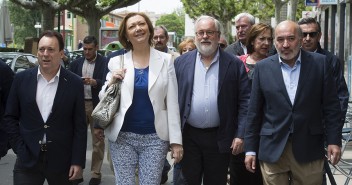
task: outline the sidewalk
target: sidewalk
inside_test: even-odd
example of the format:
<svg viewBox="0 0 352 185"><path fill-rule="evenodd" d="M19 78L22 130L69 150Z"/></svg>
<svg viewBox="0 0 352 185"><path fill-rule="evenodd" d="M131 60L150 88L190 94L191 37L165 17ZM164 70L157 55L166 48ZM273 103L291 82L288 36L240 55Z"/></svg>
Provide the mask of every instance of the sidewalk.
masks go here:
<svg viewBox="0 0 352 185"><path fill-rule="evenodd" d="M12 172L15 161L15 154L10 150L7 156L1 159L0 164L0 185L13 185L13 174ZM91 146L90 131L88 131L88 143L86 157L86 168L84 171L84 182L79 185L88 185L90 178L91 155L92 148ZM106 158L106 153L105 156L102 168L102 172L103 176L102 180L101 185L114 185L114 176L111 170L110 171L109 163ZM345 181L346 181L346 177L332 167L331 168L337 185L344 185ZM352 163L352 144L349 144L346 149L343 155L343 158ZM168 181L163 185L173 185L172 180L173 168L169 172L169 176ZM341 166L347 171L352 168L352 164L351 166ZM352 185L352 180L347 184ZM168 153L168 158L170 162L170 156ZM330 185L329 179L327 184Z"/></svg>

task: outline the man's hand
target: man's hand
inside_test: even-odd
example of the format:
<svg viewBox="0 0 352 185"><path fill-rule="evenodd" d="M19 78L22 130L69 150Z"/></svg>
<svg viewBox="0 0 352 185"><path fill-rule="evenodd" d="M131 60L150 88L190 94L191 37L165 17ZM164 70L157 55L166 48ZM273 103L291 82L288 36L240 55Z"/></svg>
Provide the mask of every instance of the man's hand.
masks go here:
<svg viewBox="0 0 352 185"><path fill-rule="evenodd" d="M232 154L235 155L239 154L243 152L243 139L239 138L234 138L232 144L230 148L232 148Z"/></svg>
<svg viewBox="0 0 352 185"><path fill-rule="evenodd" d="M171 144L171 158L175 159L174 160L174 163L178 163L182 160L183 156L183 149L182 145L178 144Z"/></svg>
<svg viewBox="0 0 352 185"><path fill-rule="evenodd" d="M94 128L93 133L94 131L94 135L98 140L103 141L105 137L104 132L104 130L99 128Z"/></svg>
<svg viewBox="0 0 352 185"><path fill-rule="evenodd" d="M252 155L246 155L245 160L245 165L247 170L253 173L255 172L256 166L256 156Z"/></svg>
<svg viewBox="0 0 352 185"><path fill-rule="evenodd" d="M77 179L82 178L82 171L83 173L81 166L75 165L71 165L69 172L69 180L72 180L70 181Z"/></svg>
<svg viewBox="0 0 352 185"><path fill-rule="evenodd" d="M332 165L336 165L339 161L341 158L341 148L337 145L328 145L328 149L327 153L328 157L327 155L329 161L330 161Z"/></svg>

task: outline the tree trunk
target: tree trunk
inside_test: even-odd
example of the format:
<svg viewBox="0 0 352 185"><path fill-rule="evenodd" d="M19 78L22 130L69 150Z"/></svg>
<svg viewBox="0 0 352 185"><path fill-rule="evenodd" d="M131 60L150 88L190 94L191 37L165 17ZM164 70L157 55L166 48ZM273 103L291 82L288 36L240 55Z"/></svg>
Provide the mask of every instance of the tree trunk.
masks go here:
<svg viewBox="0 0 352 185"><path fill-rule="evenodd" d="M99 43L99 30L101 25L100 22L100 17L96 14L91 14L88 16L86 16L86 20L88 25L88 34L91 36L95 36L97 39Z"/></svg>
<svg viewBox="0 0 352 185"><path fill-rule="evenodd" d="M276 3L275 1L275 21L276 21L275 25L278 25L276 24L280 23L281 11L282 5L280 3Z"/></svg>
<svg viewBox="0 0 352 185"><path fill-rule="evenodd" d="M41 17L42 15L42 24L41 22L42 27L41 29L42 31L47 30L53 30L54 28L54 20L56 12L56 11L53 10L47 7L43 6L42 6L40 11L42 12Z"/></svg>
<svg viewBox="0 0 352 185"><path fill-rule="evenodd" d="M290 0L291 6L290 17L288 17L289 20L296 21L296 17L297 9L298 0Z"/></svg>

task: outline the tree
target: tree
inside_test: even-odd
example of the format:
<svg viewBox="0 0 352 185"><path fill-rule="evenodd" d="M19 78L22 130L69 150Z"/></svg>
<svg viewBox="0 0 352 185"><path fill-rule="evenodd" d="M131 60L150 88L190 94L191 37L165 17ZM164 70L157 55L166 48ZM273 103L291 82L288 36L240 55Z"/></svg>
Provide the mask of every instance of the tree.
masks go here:
<svg viewBox="0 0 352 185"><path fill-rule="evenodd" d="M100 18L107 14L111 11L115 9L124 7L135 4L141 0L38 0L34 1L20 0L10 0L13 2L27 9L38 10L42 13L42 30L52 30L54 27L54 20L56 12L67 9L68 10L86 19L89 27L89 34L98 37L99 36L98 32L100 27Z"/></svg>
<svg viewBox="0 0 352 185"><path fill-rule="evenodd" d="M23 47L24 43L26 37L34 37L36 34L36 30L33 26L37 23L35 22L40 22L41 18L41 13L37 10L29 10L11 2L9 4L9 9L11 21L14 26L14 40L15 44L19 47Z"/></svg>
<svg viewBox="0 0 352 185"><path fill-rule="evenodd" d="M228 27L228 22L236 15L237 11L236 12L236 7L241 6L238 4L242 4L246 2L241 3L236 0L214 0L210 1L204 0L181 0L183 4L185 11L190 17L191 18L195 18L201 15L208 15L213 17L219 20L224 27L224 34L230 33L229 25Z"/></svg>
<svg viewBox="0 0 352 185"><path fill-rule="evenodd" d="M156 22L156 25L163 25L171 32L177 32L175 33L179 36L183 36L184 35L185 27L185 15L183 11L181 15L179 15L175 12L171 13L173 14L169 14L161 16Z"/></svg>
<svg viewBox="0 0 352 185"><path fill-rule="evenodd" d="M238 14L242 12L247 12L261 19L268 19L274 15L273 10L272 0L214 0L210 1L204 0L181 0L185 9L185 11L191 18L195 18L201 15L209 15L214 17L220 21L224 27L224 34L227 35L231 33L231 20Z"/></svg>
<svg viewBox="0 0 352 185"><path fill-rule="evenodd" d="M112 11L113 10L135 4L141 0L100 0L102 1L94 0L87 0L87 2L85 3L80 3L75 6L73 6L67 7L68 10L80 16L85 18L88 24L89 29L88 31L89 35L92 35L97 37L95 38L99 38L100 19L105 15Z"/></svg>
<svg viewBox="0 0 352 185"><path fill-rule="evenodd" d="M54 20L56 12L59 11L63 10L65 7L64 5L61 5L52 0L51 1L39 0L34 1L20 0L10 0L10 1L19 5L27 9L34 10L39 10L41 13L41 20L42 30L53 30L54 26Z"/></svg>

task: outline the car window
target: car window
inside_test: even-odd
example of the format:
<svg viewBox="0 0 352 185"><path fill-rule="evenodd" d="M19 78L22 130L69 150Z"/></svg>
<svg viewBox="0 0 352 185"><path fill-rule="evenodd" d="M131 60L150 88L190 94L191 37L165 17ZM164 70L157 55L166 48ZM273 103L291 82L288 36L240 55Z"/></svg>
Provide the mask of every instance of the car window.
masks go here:
<svg viewBox="0 0 352 185"><path fill-rule="evenodd" d="M4 62L9 66L11 66L11 61L12 63L13 58L11 58L4 56L0 56L0 59Z"/></svg>
<svg viewBox="0 0 352 185"><path fill-rule="evenodd" d="M16 73L24 70L35 66L35 64L31 63L25 56L22 56L18 57L15 61L14 72Z"/></svg>

